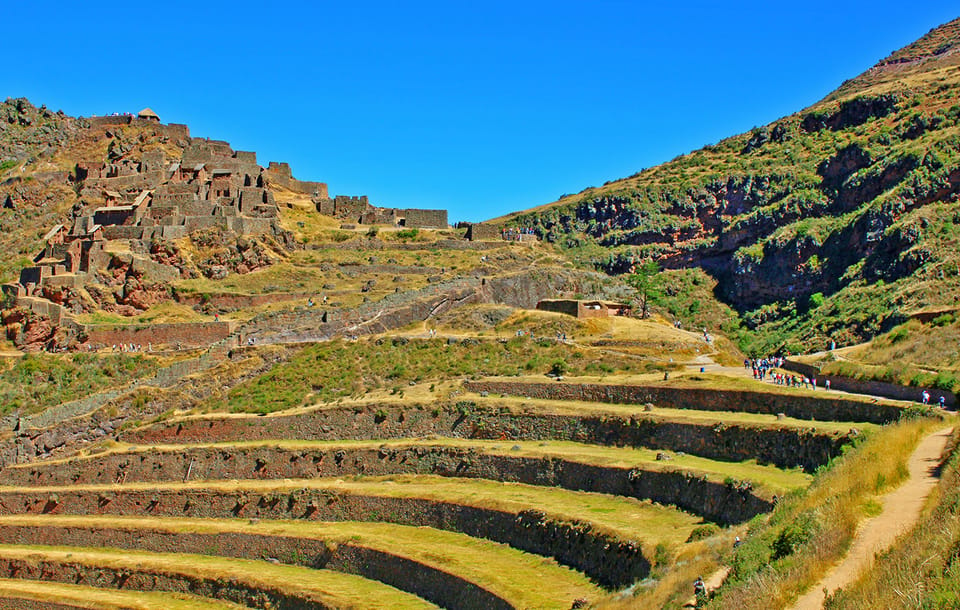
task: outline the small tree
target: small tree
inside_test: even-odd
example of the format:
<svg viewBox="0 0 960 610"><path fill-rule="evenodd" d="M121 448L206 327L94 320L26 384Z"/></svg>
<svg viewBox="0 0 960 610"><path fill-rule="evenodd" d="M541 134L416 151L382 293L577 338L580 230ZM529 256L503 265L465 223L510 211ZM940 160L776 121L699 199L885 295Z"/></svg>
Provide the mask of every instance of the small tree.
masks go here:
<svg viewBox="0 0 960 610"><path fill-rule="evenodd" d="M647 319L650 315L650 302L657 299L662 293L659 275L659 268L656 262L648 259L634 268L633 272L627 276L626 281L636 292L636 298L638 302L642 318Z"/></svg>

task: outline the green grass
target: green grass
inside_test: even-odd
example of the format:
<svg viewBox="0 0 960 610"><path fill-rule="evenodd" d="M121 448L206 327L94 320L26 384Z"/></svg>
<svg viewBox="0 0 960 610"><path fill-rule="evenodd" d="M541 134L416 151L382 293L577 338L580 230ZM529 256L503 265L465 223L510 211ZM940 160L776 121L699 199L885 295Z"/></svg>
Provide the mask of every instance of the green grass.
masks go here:
<svg viewBox="0 0 960 610"><path fill-rule="evenodd" d="M874 339L870 343L836 353L827 353L814 361L824 373L869 380L878 380L906 386L938 388L956 393L960 391L960 353L957 346L960 341L960 322L952 314L946 313L925 324L917 320L911 320Z"/></svg>
<svg viewBox="0 0 960 610"><path fill-rule="evenodd" d="M551 339L532 341L527 337L513 338L505 343L489 340L470 340L449 344L441 339L425 340L400 338L388 339L366 339L355 342L339 340L309 345L288 361L273 368L262 376L232 388L226 397L209 400L202 408L207 411L222 411L267 413L320 402L327 402L346 397L358 397L369 391L381 388L393 388L400 397L410 382L419 383L466 376L511 375L548 372L555 361L563 359L572 374L581 373L591 366L603 364L616 371L636 372L650 370L651 363L610 354L591 352L586 348L557 343Z"/></svg>
<svg viewBox="0 0 960 610"><path fill-rule="evenodd" d="M80 528L132 530L142 532L198 533L212 536L231 533L319 540L335 545L346 544L373 549L408 559L453 574L503 597L516 607L568 609L570 600L580 597L597 598L602 591L582 574L548 559L520 551L505 545L452 532L430 528L365 522L313 523L262 520L252 523L246 520L168 518L143 518L94 515L86 516L22 515L0 517L0 525L41 526L48 528ZM529 587L530 582L538 582L538 587Z"/></svg>
<svg viewBox="0 0 960 610"><path fill-rule="evenodd" d="M94 355L78 353L71 355L30 354L7 362L0 375L0 414L16 410L26 413L34 413L54 405L82 398L107 389L124 386L136 379L148 377L157 371L157 363L154 359L139 355Z"/></svg>
<svg viewBox="0 0 960 610"><path fill-rule="evenodd" d="M0 545L0 558L34 561L39 560L123 570L135 569L155 573L198 577L214 581L233 580L256 588L281 591L337 607L342 606L397 608L434 608L435 606L419 598L374 581L343 573L285 565L277 565L260 561L233 559L182 553L152 553L140 551L73 547Z"/></svg>

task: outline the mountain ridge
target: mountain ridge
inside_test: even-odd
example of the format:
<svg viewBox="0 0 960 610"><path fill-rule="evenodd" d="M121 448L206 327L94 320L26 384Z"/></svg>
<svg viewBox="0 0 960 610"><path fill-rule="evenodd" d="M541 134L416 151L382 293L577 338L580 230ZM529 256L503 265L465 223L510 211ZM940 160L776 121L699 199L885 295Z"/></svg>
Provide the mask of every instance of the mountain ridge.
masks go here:
<svg viewBox="0 0 960 610"><path fill-rule="evenodd" d="M824 345L835 338L845 343L861 342L905 320L911 311L956 304L960 298L955 217L960 218L956 202L960 187L960 104L956 104L960 75L960 19L955 19L892 54L808 108L629 176L498 220L507 224L531 227L546 240L556 243L579 263L617 275L630 272L641 260L655 260L665 271L700 270L716 283L716 296L738 313L738 323L728 322L723 330L735 335L760 329L772 336L762 347L803 349ZM691 313L674 302L669 312L679 318Z"/></svg>

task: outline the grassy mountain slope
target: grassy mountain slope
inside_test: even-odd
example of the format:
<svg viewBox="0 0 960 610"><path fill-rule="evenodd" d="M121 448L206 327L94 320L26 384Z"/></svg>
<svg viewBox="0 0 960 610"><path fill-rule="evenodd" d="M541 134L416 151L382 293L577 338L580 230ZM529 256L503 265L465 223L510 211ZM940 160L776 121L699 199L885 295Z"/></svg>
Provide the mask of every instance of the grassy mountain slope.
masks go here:
<svg viewBox="0 0 960 610"><path fill-rule="evenodd" d="M723 331L741 336L750 347L749 331L761 329L764 340L751 339L756 351L781 346L798 349L825 345L831 338L841 344L861 341L904 321L914 310L960 307L960 102L960 20L954 20L890 56L810 108L631 176L507 218L506 222L531 226L580 262L616 274L628 272L639 260L654 259L674 278L677 270L695 269L701 285L715 283L714 295L740 315L728 316ZM723 320L688 311L688 303L674 303L669 310L699 323Z"/></svg>

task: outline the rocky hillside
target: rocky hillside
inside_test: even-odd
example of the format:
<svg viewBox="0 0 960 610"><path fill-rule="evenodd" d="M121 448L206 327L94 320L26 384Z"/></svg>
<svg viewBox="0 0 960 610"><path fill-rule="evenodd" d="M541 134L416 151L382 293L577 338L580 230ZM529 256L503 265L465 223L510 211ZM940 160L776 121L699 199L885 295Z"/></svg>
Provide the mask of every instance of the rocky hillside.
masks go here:
<svg viewBox="0 0 960 610"><path fill-rule="evenodd" d="M36 108L23 97L0 102L0 248L6 255L0 259L0 282L13 280L39 248L40 239L50 227L66 218L77 197L64 178L68 167L58 161L61 152L78 144L86 122L65 115L61 112L52 112L44 107Z"/></svg>
<svg viewBox="0 0 960 610"><path fill-rule="evenodd" d="M655 167L511 217L508 222L532 227L582 263L616 274L628 273L640 260L653 259L670 275L707 286L716 282L715 296L738 312L722 328L757 349L824 346L831 338L841 344L860 341L903 321L914 311L960 307L960 134L960 18L935 29L915 43L891 55L814 106L744 134L737 135ZM706 323L680 294L663 300L673 314ZM755 329L763 330L764 340L756 343Z"/></svg>

